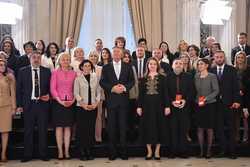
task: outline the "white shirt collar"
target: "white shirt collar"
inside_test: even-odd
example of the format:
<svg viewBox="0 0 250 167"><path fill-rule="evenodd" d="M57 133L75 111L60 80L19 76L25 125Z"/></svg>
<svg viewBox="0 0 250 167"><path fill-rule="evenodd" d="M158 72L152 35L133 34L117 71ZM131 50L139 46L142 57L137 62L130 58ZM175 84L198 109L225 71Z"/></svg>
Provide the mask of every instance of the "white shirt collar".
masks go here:
<svg viewBox="0 0 250 167"><path fill-rule="evenodd" d="M121 60L118 62L113 61L113 64L117 65L121 65Z"/></svg>
<svg viewBox="0 0 250 167"><path fill-rule="evenodd" d="M217 64L217 71L218 71L220 67L223 72L225 64L221 65L223 66L218 66Z"/></svg>

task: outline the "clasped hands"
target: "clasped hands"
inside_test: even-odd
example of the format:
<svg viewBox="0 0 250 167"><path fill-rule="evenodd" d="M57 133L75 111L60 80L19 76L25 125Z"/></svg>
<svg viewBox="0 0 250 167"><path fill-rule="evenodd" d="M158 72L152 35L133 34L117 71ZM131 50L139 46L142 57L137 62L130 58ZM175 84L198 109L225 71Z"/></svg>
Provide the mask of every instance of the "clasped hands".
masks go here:
<svg viewBox="0 0 250 167"><path fill-rule="evenodd" d="M125 86L121 84L116 84L118 85L113 86L111 90L111 92L112 92L119 94L123 94L121 93L126 92L126 87Z"/></svg>
<svg viewBox="0 0 250 167"><path fill-rule="evenodd" d="M180 102L173 101L172 104L174 107L181 109L185 106L186 102L183 98L181 101L180 99Z"/></svg>
<svg viewBox="0 0 250 167"><path fill-rule="evenodd" d="M95 103L90 105L82 103L81 106L82 108L88 111L91 111L97 108L98 104L99 103Z"/></svg>
<svg viewBox="0 0 250 167"><path fill-rule="evenodd" d="M171 111L169 107L166 107L164 110L164 115L167 116L171 113ZM143 110L142 112L142 108L137 108L137 111L136 111L139 116L142 116Z"/></svg>

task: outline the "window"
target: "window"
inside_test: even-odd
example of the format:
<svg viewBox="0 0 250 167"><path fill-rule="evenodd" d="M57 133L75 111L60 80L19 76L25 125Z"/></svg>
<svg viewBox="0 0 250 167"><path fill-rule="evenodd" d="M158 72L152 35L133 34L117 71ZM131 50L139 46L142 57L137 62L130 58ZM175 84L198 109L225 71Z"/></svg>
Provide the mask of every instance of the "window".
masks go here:
<svg viewBox="0 0 250 167"><path fill-rule="evenodd" d="M135 49L135 39L131 21L128 6L127 0L85 0L85 7L84 14L79 37L78 45L84 49L86 55L92 50L94 49L94 43L96 38L101 38L103 41L104 47L112 48L114 45L114 39L118 36L124 36L126 39L126 48L132 51Z"/></svg>
<svg viewBox="0 0 250 167"><path fill-rule="evenodd" d="M11 25L5 24L0 24L0 38L1 40L3 36L7 34L10 35L11 35Z"/></svg>

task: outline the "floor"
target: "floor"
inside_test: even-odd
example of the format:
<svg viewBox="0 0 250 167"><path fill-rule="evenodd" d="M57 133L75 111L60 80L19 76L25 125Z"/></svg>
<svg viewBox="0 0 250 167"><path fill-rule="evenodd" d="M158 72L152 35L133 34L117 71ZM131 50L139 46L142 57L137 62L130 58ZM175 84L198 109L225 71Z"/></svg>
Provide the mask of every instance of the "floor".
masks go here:
<svg viewBox="0 0 250 167"><path fill-rule="evenodd" d="M0 167L45 167L43 166L50 167L226 167L250 167L250 158L239 158L235 160L223 159L225 158L219 159L209 159L211 160L193 158L185 159L176 159L170 160L166 158L162 158L162 160L160 161L146 161L142 158L131 158L127 161L118 160L112 161L112 162L104 158L98 158L92 161L84 161L84 162L77 159L70 160L66 161L51 160L48 162L43 162L38 160L34 160L30 162L26 163L20 163L20 161L9 161L8 163L2 164L0 162Z"/></svg>

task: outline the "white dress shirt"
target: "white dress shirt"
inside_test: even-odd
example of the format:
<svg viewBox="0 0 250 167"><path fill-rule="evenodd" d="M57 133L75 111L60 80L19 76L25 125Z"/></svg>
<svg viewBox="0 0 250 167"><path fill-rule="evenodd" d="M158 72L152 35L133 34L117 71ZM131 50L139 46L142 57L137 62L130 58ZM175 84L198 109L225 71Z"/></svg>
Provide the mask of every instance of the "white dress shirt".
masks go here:
<svg viewBox="0 0 250 167"><path fill-rule="evenodd" d="M219 69L221 69L221 74L223 74L225 64L221 65L223 66L218 66L217 64L217 76L219 73Z"/></svg>
<svg viewBox="0 0 250 167"><path fill-rule="evenodd" d="M34 100L38 100L35 96L35 73L34 69L37 69L38 76L39 90L40 93L40 68L39 67L37 68L31 67L32 79L32 92L31 99Z"/></svg>
<svg viewBox="0 0 250 167"><path fill-rule="evenodd" d="M121 69L121 60L118 62L113 61L114 70L117 78L119 81Z"/></svg>
<svg viewBox="0 0 250 167"><path fill-rule="evenodd" d="M141 78L143 77L144 61L144 57L142 58L137 58L137 63L138 61L137 67L138 71L138 77ZM141 71L140 70L140 64L141 66ZM140 63L141 60L141 65ZM140 71L141 73L139 74Z"/></svg>

